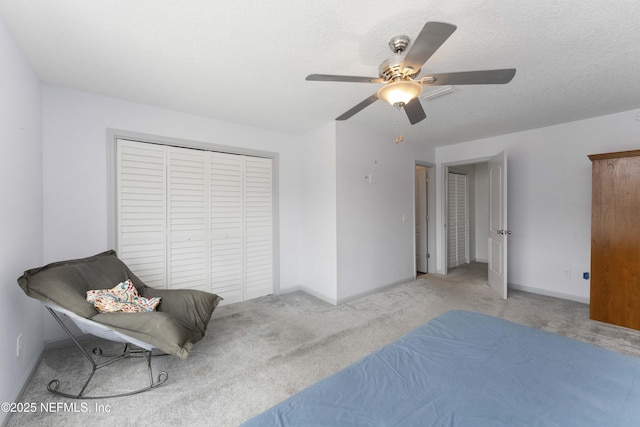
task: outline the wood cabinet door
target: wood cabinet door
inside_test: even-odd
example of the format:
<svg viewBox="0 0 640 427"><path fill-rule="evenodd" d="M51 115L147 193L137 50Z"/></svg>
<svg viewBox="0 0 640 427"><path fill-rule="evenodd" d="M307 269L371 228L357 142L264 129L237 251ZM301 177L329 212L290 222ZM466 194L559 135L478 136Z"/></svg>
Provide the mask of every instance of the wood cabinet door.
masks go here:
<svg viewBox="0 0 640 427"><path fill-rule="evenodd" d="M590 315L592 319L640 330L640 151L588 156L593 162L592 198L591 272Z"/></svg>

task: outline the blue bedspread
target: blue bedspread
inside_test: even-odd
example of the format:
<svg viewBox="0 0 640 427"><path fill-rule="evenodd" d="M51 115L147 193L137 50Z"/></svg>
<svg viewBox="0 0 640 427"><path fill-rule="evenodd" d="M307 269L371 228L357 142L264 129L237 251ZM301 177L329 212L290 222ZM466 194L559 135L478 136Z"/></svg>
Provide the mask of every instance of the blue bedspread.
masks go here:
<svg viewBox="0 0 640 427"><path fill-rule="evenodd" d="M449 311L341 371L317 383L248 421L242 426L567 426L640 426L640 359L614 352L571 339L482 314L463 311Z"/></svg>

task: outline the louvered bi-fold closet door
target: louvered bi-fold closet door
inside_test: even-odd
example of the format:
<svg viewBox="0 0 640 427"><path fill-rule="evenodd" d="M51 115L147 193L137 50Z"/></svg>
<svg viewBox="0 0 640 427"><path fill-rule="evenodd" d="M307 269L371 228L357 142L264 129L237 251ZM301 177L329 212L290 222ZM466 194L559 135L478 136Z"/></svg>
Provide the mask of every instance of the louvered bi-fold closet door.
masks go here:
<svg viewBox="0 0 640 427"><path fill-rule="evenodd" d="M210 153L211 187L211 270L212 292L222 296L225 304L243 301L245 297L244 232L244 157L225 153Z"/></svg>
<svg viewBox="0 0 640 427"><path fill-rule="evenodd" d="M448 254L448 267L453 268L458 265L457 256L457 212L456 197L457 175L452 173L448 174L447 202L448 216L447 227L448 234L447 238Z"/></svg>
<svg viewBox="0 0 640 427"><path fill-rule="evenodd" d="M189 288L213 292L223 297L225 305L273 293L273 202L272 159L181 148L122 140L118 140L117 148L118 168L117 196L118 200L118 254L142 280L152 287L176 289Z"/></svg>
<svg viewBox="0 0 640 427"><path fill-rule="evenodd" d="M273 245L272 190L273 186L272 179L272 160L264 158L246 157L245 162L245 244L246 298L251 299L272 293L273 287Z"/></svg>
<svg viewBox="0 0 640 427"><path fill-rule="evenodd" d="M209 273L209 214L208 157L205 152L181 148L168 147L168 175L167 179L168 199L168 251L167 262L169 287L173 289L197 289L210 292L211 288Z"/></svg>
<svg viewBox="0 0 640 427"><path fill-rule="evenodd" d="M455 173L448 173L448 260L448 267L451 268L470 262L468 260L468 209L467 205L468 189L467 176Z"/></svg>
<svg viewBox="0 0 640 427"><path fill-rule="evenodd" d="M118 255L143 282L153 287L164 288L167 282L166 275L166 170L165 163L166 150L161 146L130 141L119 140L117 146L117 219L118 225L117 229Z"/></svg>
<svg viewBox="0 0 640 427"><path fill-rule="evenodd" d="M212 292L222 295L225 304L241 301L271 294L273 290L272 184L272 160L268 159L219 153L211 153L211 264Z"/></svg>

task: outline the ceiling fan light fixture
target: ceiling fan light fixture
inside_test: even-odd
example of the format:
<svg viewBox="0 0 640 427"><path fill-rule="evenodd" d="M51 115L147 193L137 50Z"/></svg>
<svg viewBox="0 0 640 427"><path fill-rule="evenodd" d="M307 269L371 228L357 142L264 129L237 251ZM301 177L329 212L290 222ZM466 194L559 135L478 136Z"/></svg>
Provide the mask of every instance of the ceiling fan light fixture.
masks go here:
<svg viewBox="0 0 640 427"><path fill-rule="evenodd" d="M399 108L409 103L413 99L419 96L422 92L422 85L416 81L410 80L399 80L386 84L380 88L377 93L378 98L382 99L391 105Z"/></svg>

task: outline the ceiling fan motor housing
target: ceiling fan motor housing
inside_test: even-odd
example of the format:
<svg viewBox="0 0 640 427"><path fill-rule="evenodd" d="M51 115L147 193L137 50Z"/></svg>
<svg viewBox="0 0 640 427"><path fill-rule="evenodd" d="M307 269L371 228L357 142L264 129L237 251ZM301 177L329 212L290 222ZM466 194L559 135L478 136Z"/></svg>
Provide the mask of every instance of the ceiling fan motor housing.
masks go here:
<svg viewBox="0 0 640 427"><path fill-rule="evenodd" d="M410 38L405 35L400 35L392 38L389 42L389 46L393 53L399 54L404 52L408 46L410 42Z"/></svg>
<svg viewBox="0 0 640 427"><path fill-rule="evenodd" d="M420 71L420 69L414 70L410 67L405 67L403 66L405 55L398 54L391 57L382 62L379 67L379 75L387 81L391 81L399 79L405 79L408 77L415 77Z"/></svg>
<svg viewBox="0 0 640 427"><path fill-rule="evenodd" d="M420 71L420 69L415 70L411 67L403 67L405 57L404 53L410 43L410 38L405 35L399 35L392 38L389 42L389 46L391 50L395 55L382 62L379 68L379 75L387 81L392 81L400 79L405 79L415 77Z"/></svg>

